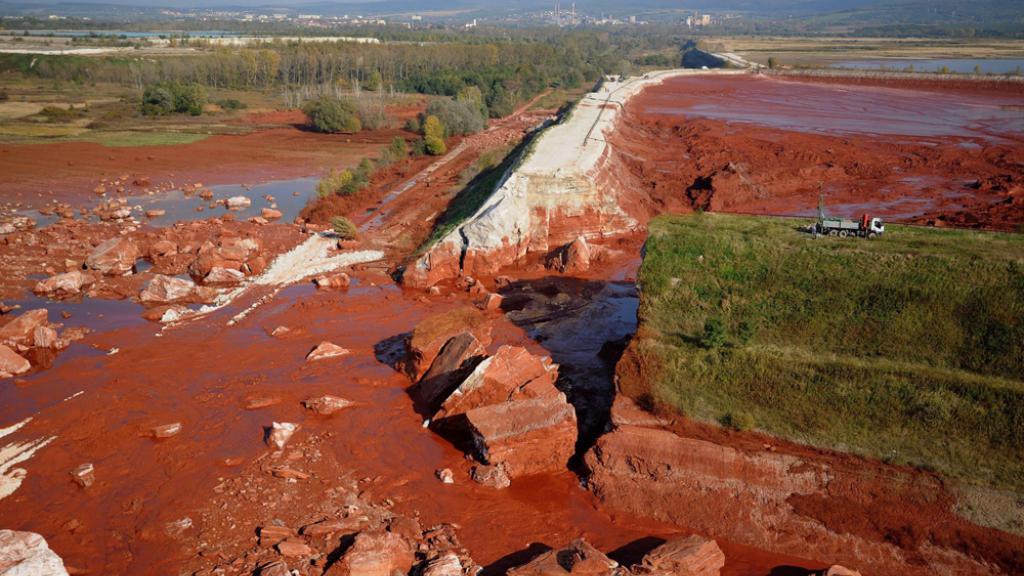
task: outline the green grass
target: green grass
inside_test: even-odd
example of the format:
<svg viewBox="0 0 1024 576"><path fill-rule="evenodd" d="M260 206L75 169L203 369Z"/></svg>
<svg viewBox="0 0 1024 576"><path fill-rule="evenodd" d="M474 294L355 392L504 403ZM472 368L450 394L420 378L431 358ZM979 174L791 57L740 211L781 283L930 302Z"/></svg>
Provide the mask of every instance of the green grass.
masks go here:
<svg viewBox="0 0 1024 576"><path fill-rule="evenodd" d="M686 217L662 217L652 223L641 273L640 334L636 349L659 369L650 385L651 398L696 419L754 429L799 442L932 469L975 482L1024 490L1024 235L888 226L886 235L874 241L812 237L798 230L806 221L700 214Z"/></svg>
<svg viewBox="0 0 1024 576"><path fill-rule="evenodd" d="M70 140L94 142L110 147L164 146L194 143L208 138L210 134L203 134L180 132L135 132L131 131L119 132L104 132L91 132L81 136L65 139Z"/></svg>

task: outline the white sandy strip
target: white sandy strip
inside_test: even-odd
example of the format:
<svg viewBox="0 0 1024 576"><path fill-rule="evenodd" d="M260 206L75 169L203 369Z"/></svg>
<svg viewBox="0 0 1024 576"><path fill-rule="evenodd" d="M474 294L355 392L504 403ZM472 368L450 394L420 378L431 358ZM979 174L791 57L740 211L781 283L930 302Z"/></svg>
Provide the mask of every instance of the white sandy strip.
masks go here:
<svg viewBox="0 0 1024 576"><path fill-rule="evenodd" d="M382 251L372 250L336 253L332 255L337 244L336 239L318 235L314 235L288 252L279 256L262 275L239 287L219 295L213 304L204 306L194 313L178 315L171 311L164 315L163 322L172 326L182 321L200 317L224 308L254 286L274 287L273 291L259 299L228 322L229 327L243 319L254 310L274 298L279 291L286 286L296 283L312 276L323 274L357 264L378 261L385 257Z"/></svg>
<svg viewBox="0 0 1024 576"><path fill-rule="evenodd" d="M12 442L0 448L0 500L14 493L21 485L27 474L26 469L13 467L30 459L41 449L55 440L57 436L51 436L23 442ZM31 421L32 416L7 428L0 428L0 438L10 435L23 427Z"/></svg>

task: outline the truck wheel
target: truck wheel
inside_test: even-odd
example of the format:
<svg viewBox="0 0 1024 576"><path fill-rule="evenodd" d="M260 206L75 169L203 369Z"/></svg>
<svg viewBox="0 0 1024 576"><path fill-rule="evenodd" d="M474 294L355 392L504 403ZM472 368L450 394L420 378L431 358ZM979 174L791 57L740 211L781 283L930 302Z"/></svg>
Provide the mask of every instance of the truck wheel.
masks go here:
<svg viewBox="0 0 1024 576"><path fill-rule="evenodd" d="M829 232L829 236L833 236L834 237L838 235L837 231L835 230L830 230Z"/></svg>
<svg viewBox="0 0 1024 576"><path fill-rule="evenodd" d="M846 238L848 236L848 232L845 230L843 230L839 232L839 236L842 238Z"/></svg>
<svg viewBox="0 0 1024 576"><path fill-rule="evenodd" d="M872 232L868 234L868 239L873 239L877 237L877 234L874 232Z"/></svg>

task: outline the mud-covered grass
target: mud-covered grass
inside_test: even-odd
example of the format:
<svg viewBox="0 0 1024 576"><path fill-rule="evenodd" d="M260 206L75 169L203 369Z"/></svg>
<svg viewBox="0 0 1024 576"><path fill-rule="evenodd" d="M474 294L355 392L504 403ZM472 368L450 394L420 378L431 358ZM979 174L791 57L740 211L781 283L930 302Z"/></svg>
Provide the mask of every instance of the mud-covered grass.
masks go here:
<svg viewBox="0 0 1024 576"><path fill-rule="evenodd" d="M641 351L662 368L651 385L652 398L697 419L758 430L800 442L867 455L895 463L915 465L973 481L1024 490L1024 462L1020 457L1024 434L1024 236L890 226L885 237L872 241L813 237L798 230L806 221L701 214L692 216L659 218L653 222L641 274Z"/></svg>

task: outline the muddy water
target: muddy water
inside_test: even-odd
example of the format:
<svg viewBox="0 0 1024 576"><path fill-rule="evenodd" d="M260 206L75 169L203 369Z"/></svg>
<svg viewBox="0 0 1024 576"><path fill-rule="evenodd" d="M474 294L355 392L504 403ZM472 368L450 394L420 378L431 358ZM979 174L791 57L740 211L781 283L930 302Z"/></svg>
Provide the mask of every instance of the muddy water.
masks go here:
<svg viewBox="0 0 1024 576"><path fill-rule="evenodd" d="M213 200L203 200L197 193L187 194L178 189L142 196L128 198L128 206L141 208L133 211L134 218L154 226L168 226L178 222L187 222L203 220L229 213L241 220L261 215L262 209L276 205L276 209L282 213L282 221L291 222L314 196L318 178L309 177L295 179L272 181L250 186L236 184L208 186L213 193ZM222 205L210 206L211 203L237 196L247 197L252 203L246 208L229 210ZM33 209L23 214L36 220L38 226L43 227L57 221L57 217L44 215ZM145 217L145 212L150 210L163 210L165 214L152 218ZM275 199L271 202L264 198L269 195ZM94 215L91 220L99 221Z"/></svg>
<svg viewBox="0 0 1024 576"><path fill-rule="evenodd" d="M928 138L939 137L955 137L994 142L1019 141L1024 134L1024 114L1019 98L1008 96L979 95L832 84L811 84L757 76L731 77L696 76L671 79L646 93L643 100L646 114L697 117L756 124L780 129L832 134L898 135Z"/></svg>

